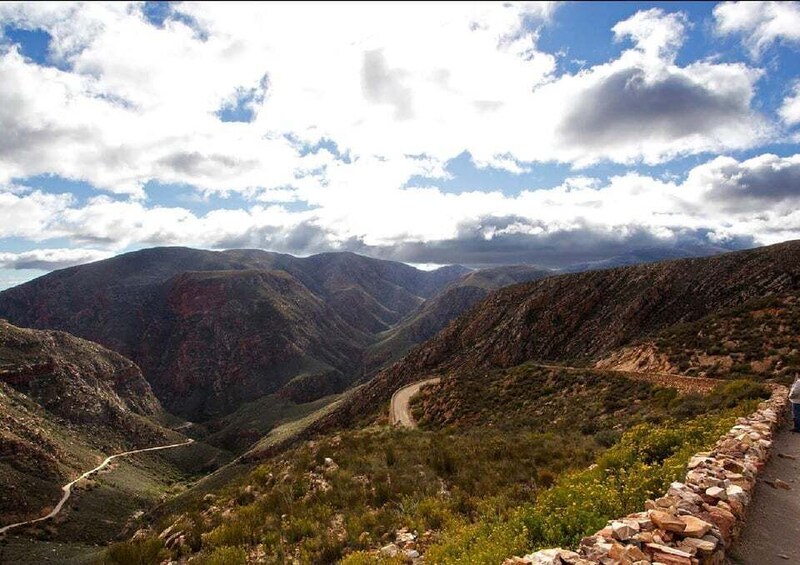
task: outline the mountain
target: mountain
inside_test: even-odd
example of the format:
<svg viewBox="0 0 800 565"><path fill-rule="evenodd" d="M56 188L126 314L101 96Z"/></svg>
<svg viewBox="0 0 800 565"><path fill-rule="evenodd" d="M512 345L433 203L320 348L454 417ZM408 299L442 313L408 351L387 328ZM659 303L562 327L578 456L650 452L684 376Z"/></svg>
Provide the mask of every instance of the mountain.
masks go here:
<svg viewBox="0 0 800 565"><path fill-rule="evenodd" d="M187 538L198 560L285 561L289 555L302 562L357 564L391 559L440 563L498 563L536 547L573 547L613 518L650 503L686 474L685 464L694 453L710 451L719 439L772 392L757 380L787 382L800 367L797 338L800 327L800 242L728 255L549 277L498 289L366 384L350 390L318 412L270 434L237 460L239 467L188 490L133 540L113 548L109 555L133 555L149 546L163 551L161 558L187 556L185 544L167 540ZM418 427L389 426L388 399L405 414L409 408ZM429 381L411 396L395 393L406 384ZM460 281L448 288L480 289Z"/></svg>
<svg viewBox="0 0 800 565"><path fill-rule="evenodd" d="M157 422L163 410L138 368L124 357L90 342L56 331L40 331L18 328L0 319L0 488L4 493L0 503L0 523L4 524L16 518L38 516L46 505L55 503L60 495L60 486L76 475L95 466L102 454L166 443L181 437Z"/></svg>
<svg viewBox="0 0 800 565"><path fill-rule="evenodd" d="M694 321L676 325L634 342L597 361L596 367L627 370L681 373L692 376L719 378L755 377L760 378L769 377L789 385L800 372L800 351L797 346L797 337L800 333L800 295L796 292L788 291L753 299L733 308L725 309Z"/></svg>
<svg viewBox="0 0 800 565"><path fill-rule="evenodd" d="M589 270L606 269L641 264L688 258L697 258L711 256L731 251L723 247L706 244L691 244L673 248L647 247L635 248L623 254L610 257L596 261L575 263L559 269L564 273L573 273Z"/></svg>
<svg viewBox="0 0 800 565"><path fill-rule="evenodd" d="M272 393L306 402L342 390L361 375L361 356L364 349L444 286L469 270L456 266L425 272L403 264L372 259L349 253L329 253L303 258L257 250L206 251L183 248L154 248L121 255L107 260L57 271L25 284L0 293L0 315L21 326L62 330L95 341L128 357L139 365L157 397L169 411L199 421L229 414L245 402Z"/></svg>
<svg viewBox="0 0 800 565"><path fill-rule="evenodd" d="M800 242L794 241L766 247L714 256L555 276L503 288L491 294L426 343L414 349L400 361L385 369L322 422L319 427L357 420L380 406L402 385L433 375L469 375L494 368L509 368L528 361L590 365L624 347L643 340L677 324L686 324L767 296L796 295L800 290Z"/></svg>
<svg viewBox="0 0 800 565"><path fill-rule="evenodd" d="M383 334L381 341L371 346L365 354L364 363L366 375L370 375L381 367L399 359L415 345L428 340L459 316L496 289L513 284L537 279L551 275L552 271L529 265L515 265L483 269L468 273L447 285L446 287L423 303L397 325Z"/></svg>
<svg viewBox="0 0 800 565"><path fill-rule="evenodd" d="M51 413L72 423L100 423L115 419L119 420L130 414L153 416L161 412L161 407L137 366L127 359L94 343L57 331L38 331L18 328L0 319L0 380L34 400Z"/></svg>

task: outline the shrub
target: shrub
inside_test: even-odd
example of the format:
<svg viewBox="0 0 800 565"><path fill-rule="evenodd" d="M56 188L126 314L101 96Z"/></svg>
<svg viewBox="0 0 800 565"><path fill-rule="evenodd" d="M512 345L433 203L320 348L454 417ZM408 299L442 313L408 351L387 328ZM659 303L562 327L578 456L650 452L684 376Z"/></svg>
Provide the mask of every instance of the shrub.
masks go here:
<svg viewBox="0 0 800 565"><path fill-rule="evenodd" d="M393 558L377 555L362 551L358 551L350 554L341 561L341 565L405 565L405 559L399 556Z"/></svg>
<svg viewBox="0 0 800 565"><path fill-rule="evenodd" d="M426 554L427 561L438 563L496 563L511 555L527 553L531 548L575 546L581 538L602 528L608 519L640 510L645 500L662 494L671 482L684 478L687 459L694 453L710 447L735 421L736 416L751 411L751 404L721 414L705 415L686 422L673 422L660 426L641 424L624 433L619 442L600 457L596 466L562 475L551 488L543 492L534 503L525 504L504 516L484 516L475 524L460 524L446 530L440 543L431 547Z"/></svg>
<svg viewBox="0 0 800 565"><path fill-rule="evenodd" d="M197 561L192 561L202 565L246 565L247 561L247 555L244 549L237 547L219 547L207 556L200 557Z"/></svg>
<svg viewBox="0 0 800 565"><path fill-rule="evenodd" d="M162 540L156 537L147 537L147 538L119 543L111 545L107 551L106 556L106 562L123 565L148 565L154 563L158 563L168 557L168 553Z"/></svg>

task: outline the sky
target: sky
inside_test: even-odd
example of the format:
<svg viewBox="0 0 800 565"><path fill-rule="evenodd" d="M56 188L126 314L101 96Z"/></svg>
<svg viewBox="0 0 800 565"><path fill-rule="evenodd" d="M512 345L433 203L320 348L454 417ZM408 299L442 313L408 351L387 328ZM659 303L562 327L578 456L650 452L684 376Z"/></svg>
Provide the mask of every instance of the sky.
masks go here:
<svg viewBox="0 0 800 565"><path fill-rule="evenodd" d="M0 288L15 285L52 270L151 246L182 245L211 249L256 248L303 255L346 250L417 265L529 263L555 267L638 253L700 253L765 245L800 238L800 6L797 2L649 3L190 3L0 3Z"/></svg>

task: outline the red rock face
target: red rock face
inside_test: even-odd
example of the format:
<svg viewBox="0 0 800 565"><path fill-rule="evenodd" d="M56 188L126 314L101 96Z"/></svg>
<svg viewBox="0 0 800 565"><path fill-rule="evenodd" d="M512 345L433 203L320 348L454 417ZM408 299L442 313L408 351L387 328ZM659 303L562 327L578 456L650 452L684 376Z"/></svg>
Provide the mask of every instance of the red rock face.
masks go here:
<svg viewBox="0 0 800 565"><path fill-rule="evenodd" d="M153 415L162 409L138 368L129 360L96 344L60 332L31 330L19 328L0 320L0 380L26 395L57 416L73 422L108 422L110 418L119 419L130 413Z"/></svg>
<svg viewBox="0 0 800 565"><path fill-rule="evenodd" d="M465 272L457 267L426 273L398 263L370 259L351 254L326 254L303 259L252 250L212 252L178 248L159 248L132 253L109 260L56 272L0 294L0 314L22 326L61 329L110 347L136 362L167 409L196 421L228 413L242 403L276 391L296 377L317 376L289 395L310 399L341 390L362 375L361 356L380 332L385 332L444 285Z"/></svg>

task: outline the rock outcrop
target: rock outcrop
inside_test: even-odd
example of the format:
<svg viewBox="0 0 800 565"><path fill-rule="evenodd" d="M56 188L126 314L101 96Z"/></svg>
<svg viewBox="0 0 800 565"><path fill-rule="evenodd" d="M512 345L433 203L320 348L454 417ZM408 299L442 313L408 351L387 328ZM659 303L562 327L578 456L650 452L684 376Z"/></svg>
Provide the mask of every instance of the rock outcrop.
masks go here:
<svg viewBox="0 0 800 565"><path fill-rule="evenodd" d="M746 517L746 511L758 476L769 456L774 434L787 408L787 388L776 385L770 399L760 404L757 411L745 418L740 418L727 434L719 439L711 451L694 455L688 463L688 470L684 482L673 483L663 497L645 502L645 510L609 522L605 528L583 539L577 551L556 548L541 550L526 556L507 559L505 565L584 565L600 563L604 565L643 565L649 563L661 563L669 565L719 565L724 562L726 549L730 548L740 531Z"/></svg>

